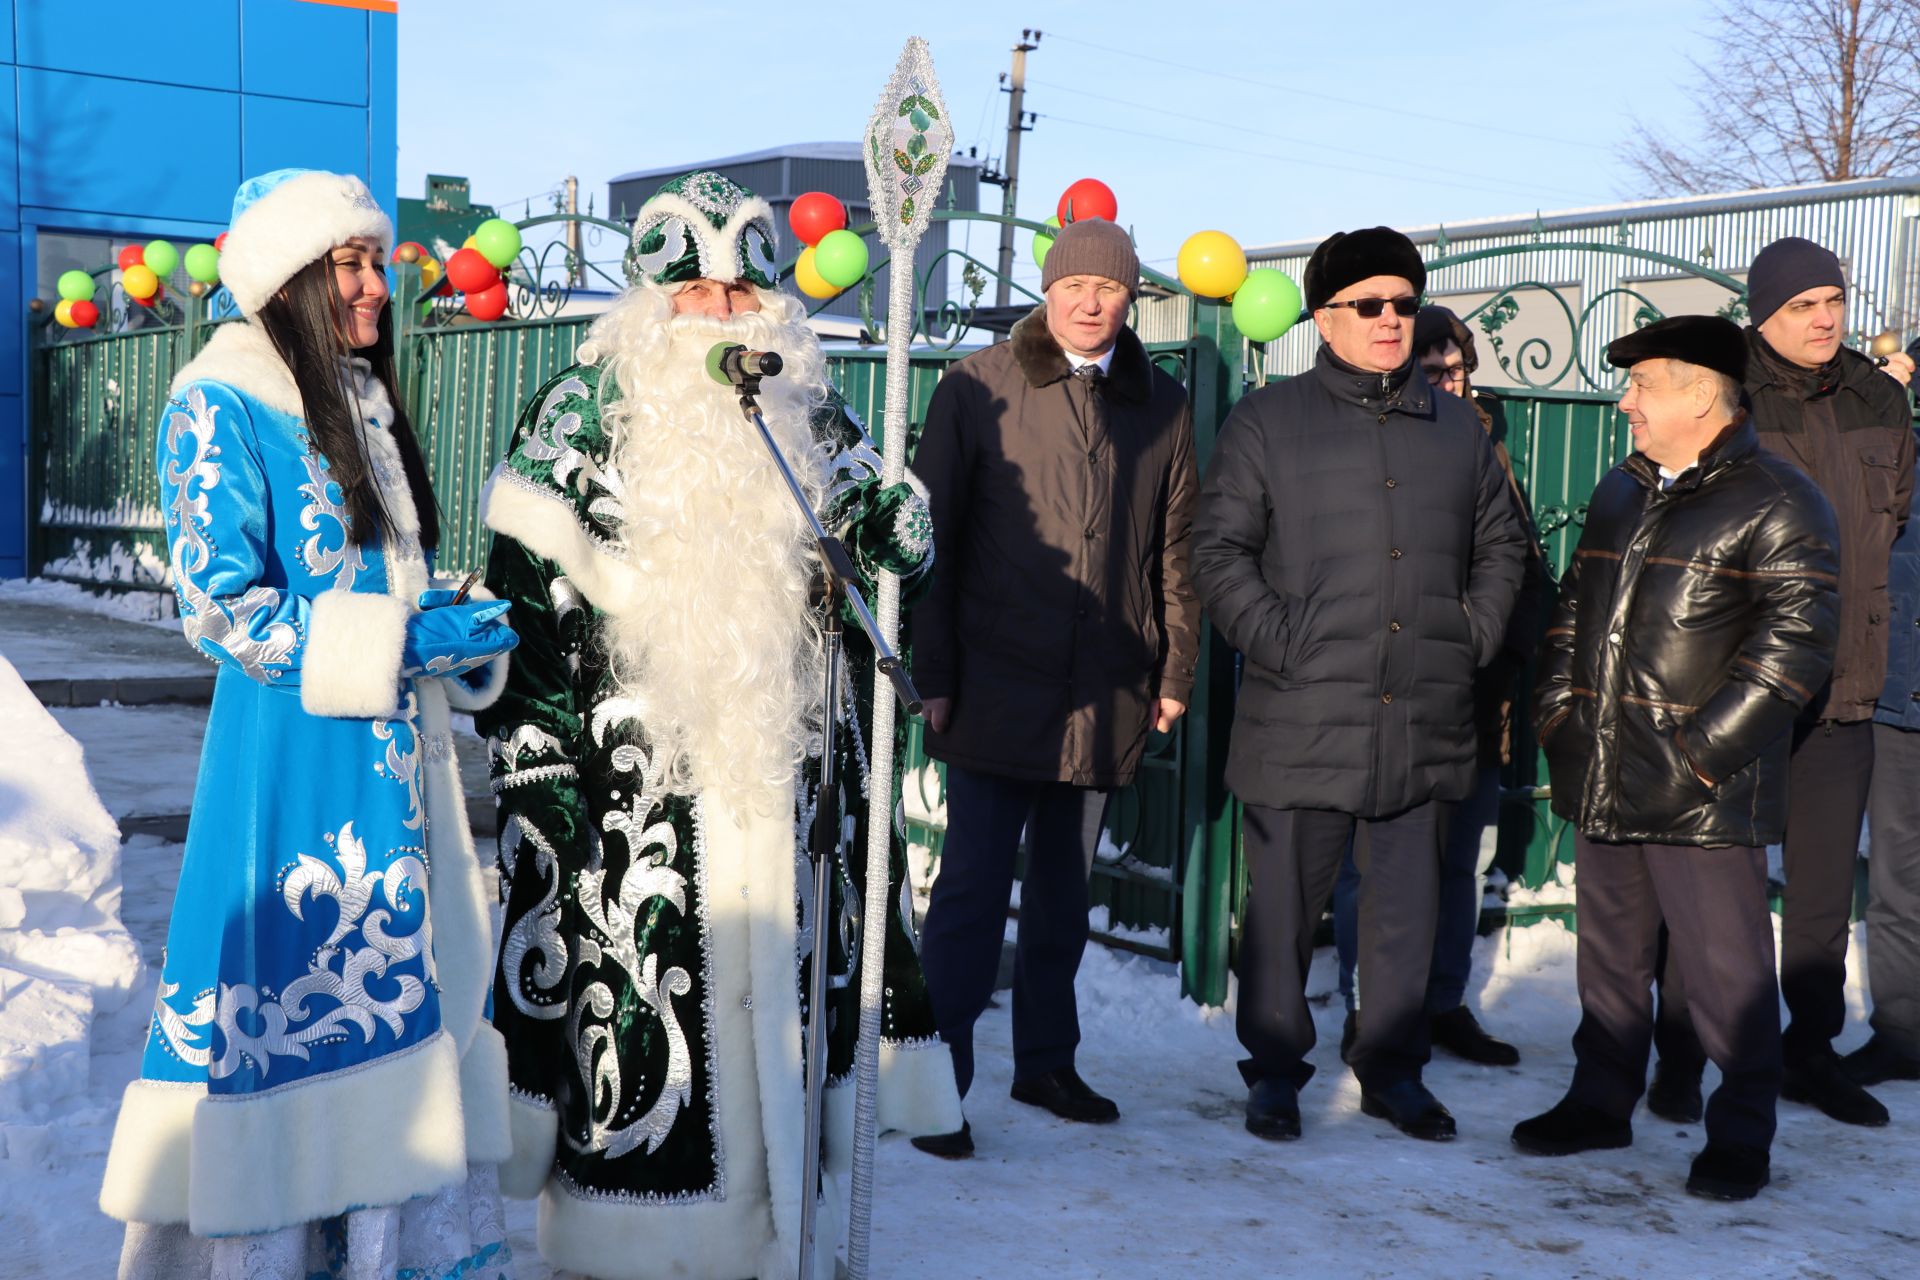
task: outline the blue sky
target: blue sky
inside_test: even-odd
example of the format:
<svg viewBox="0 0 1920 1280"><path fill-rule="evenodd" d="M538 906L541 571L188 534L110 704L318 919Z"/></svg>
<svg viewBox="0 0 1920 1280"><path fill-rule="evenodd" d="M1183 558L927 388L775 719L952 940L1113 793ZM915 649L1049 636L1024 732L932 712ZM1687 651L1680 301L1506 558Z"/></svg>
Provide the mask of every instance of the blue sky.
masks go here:
<svg viewBox="0 0 1920 1280"><path fill-rule="evenodd" d="M1090 175L1111 184L1146 260L1167 266L1187 233L1218 227L1250 247L1381 222L1407 227L1672 194L1641 188L1615 151L1633 116L1685 126L1688 56L1704 56L1711 19L1709 0L1474 0L1470 3L1243 3L1237 0L1077 3L993 0L862 6L638 0L403 0L400 6L399 194L418 195L427 171L468 175L476 197L517 217L572 172L604 212L608 179L625 171L694 162L794 142L857 138L907 35L928 39L960 142L997 157L1004 149L1007 100L996 81L1023 26L1045 33L1028 61L1028 107L1042 117L1023 141L1019 213L1043 219L1069 182ZM991 229L974 228L975 251L992 243ZM998 188L982 189L997 210Z"/></svg>

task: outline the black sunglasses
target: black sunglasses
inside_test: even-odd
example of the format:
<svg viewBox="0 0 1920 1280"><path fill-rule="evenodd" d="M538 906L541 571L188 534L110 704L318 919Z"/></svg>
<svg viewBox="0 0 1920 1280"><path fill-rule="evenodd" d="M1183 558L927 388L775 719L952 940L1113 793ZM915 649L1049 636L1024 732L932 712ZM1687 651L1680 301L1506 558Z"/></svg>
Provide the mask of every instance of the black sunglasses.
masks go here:
<svg viewBox="0 0 1920 1280"><path fill-rule="evenodd" d="M1399 317L1408 318L1415 316L1419 308L1419 302L1416 297L1404 296L1391 299L1365 298L1322 304L1327 308L1352 308L1361 319L1375 319L1381 316L1386 307L1390 305Z"/></svg>

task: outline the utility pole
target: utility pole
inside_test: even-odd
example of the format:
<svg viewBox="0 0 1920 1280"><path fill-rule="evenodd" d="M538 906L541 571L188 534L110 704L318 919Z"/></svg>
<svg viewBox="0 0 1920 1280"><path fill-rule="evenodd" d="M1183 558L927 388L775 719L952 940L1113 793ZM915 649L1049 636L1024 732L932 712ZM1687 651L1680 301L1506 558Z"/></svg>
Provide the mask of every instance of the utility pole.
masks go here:
<svg viewBox="0 0 1920 1280"><path fill-rule="evenodd" d="M1032 115L1023 111L1026 54L1036 49L1042 33L1036 29L1023 29L1021 41L1013 47L1010 79L1003 77L1003 91L1010 94L1004 176L982 174L982 181L996 182L1004 187L1002 215L1011 218L1015 212L1021 134L1032 129ZM1013 260L1014 226L1004 223L1001 228L997 269L996 306L1005 307L1010 303L1010 279Z"/></svg>
<svg viewBox="0 0 1920 1280"><path fill-rule="evenodd" d="M565 238L568 250L569 280L571 287L579 287L584 280L582 248L581 223L570 220L566 224ZM565 180L565 211L571 215L578 215L578 183L576 175L568 175Z"/></svg>

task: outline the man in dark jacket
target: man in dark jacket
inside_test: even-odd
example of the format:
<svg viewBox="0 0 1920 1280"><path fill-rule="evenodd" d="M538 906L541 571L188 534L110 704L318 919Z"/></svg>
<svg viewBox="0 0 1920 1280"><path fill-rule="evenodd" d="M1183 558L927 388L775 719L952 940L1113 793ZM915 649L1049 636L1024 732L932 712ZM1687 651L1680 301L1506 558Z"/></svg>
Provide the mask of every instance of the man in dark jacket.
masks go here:
<svg viewBox="0 0 1920 1280"><path fill-rule="evenodd" d="M1630 421L1636 451L1597 485L1546 641L1535 706L1536 728L1548 760L1554 812L1576 826L1581 1023L1574 1037L1576 1072L1565 1100L1513 1130L1514 1145L1531 1154L1561 1155L1631 1144L1630 1114L1645 1086L1656 940L1663 915L1671 929L1670 963L1689 983L1697 1027L1723 1078L1705 1111L1707 1145L1693 1163L1687 1189L1715 1198L1748 1199L1766 1185L1782 1065L1764 846L1783 834L1791 725L1830 673L1837 626L1838 538L1830 505L1795 466L1762 450L1738 400L1748 352L1737 326L1718 317L1680 316L1661 321L1611 343L1607 358L1631 373L1620 407Z"/></svg>
<svg viewBox="0 0 1920 1280"><path fill-rule="evenodd" d="M1488 437L1464 400L1435 392L1415 370L1410 339L1426 269L1405 235L1382 227L1333 236L1315 250L1304 275L1306 300L1324 341L1312 371L1244 397L1222 428L1194 524L1194 577L1211 618L1245 661L1225 780L1244 804L1243 829L1250 888L1239 953L1238 1033L1246 1049L1247 1129L1265 1138L1299 1136L1298 1090L1310 1077L1315 1030L1303 993L1314 931L1350 841L1360 868L1360 1012L1351 1065L1362 1086L1361 1109L1421 1138L1452 1138L1455 1121L1419 1080L1429 1053L1426 989L1434 936L1440 849L1449 805L1469 793L1474 768L1473 672L1497 654L1520 580L1526 540Z"/></svg>
<svg viewBox="0 0 1920 1280"><path fill-rule="evenodd" d="M1784 1097L1816 1107L1837 1121L1874 1127L1888 1123L1887 1109L1844 1073L1831 1043L1846 1023L1845 970L1859 846L1873 765L1872 717L1886 672L1888 552L1908 517L1916 452L1907 400L1898 382L1840 343L1845 321L1845 282L1837 256L1806 240L1786 237L1758 253L1749 272L1750 342L1745 389L1761 447L1793 463L1816 483L1835 511L1839 534L1839 632L1831 682L1816 692L1794 730L1784 851L1785 888L1781 925L1780 985L1791 1018L1784 1034ZM1669 968L1663 984L1658 1041L1660 1060L1648 1101L1653 1112L1678 1122L1697 1117L1704 1052L1688 1025L1686 991Z"/></svg>
<svg viewBox="0 0 1920 1280"><path fill-rule="evenodd" d="M994 987L1021 832L1027 833L1013 993L1014 1098L1077 1121L1113 1121L1118 1108L1086 1085L1073 1068L1078 1029L1073 983L1088 934L1088 881L1108 792L1131 782L1151 730L1171 731L1190 697L1198 648L1199 610L1188 572L1188 546L1197 482L1191 415L1183 386L1155 366L1125 321L1140 276L1127 232L1109 221L1074 221L1056 237L1043 267L1044 304L1014 326L1010 340L959 361L935 389L914 466L929 488L939 570L914 619L914 675L926 702L928 753L947 764L948 829L923 931L922 954L938 1026L951 1048L963 1097L973 1075L972 1028ZM966 1131L916 1144L949 1157L972 1150Z"/></svg>

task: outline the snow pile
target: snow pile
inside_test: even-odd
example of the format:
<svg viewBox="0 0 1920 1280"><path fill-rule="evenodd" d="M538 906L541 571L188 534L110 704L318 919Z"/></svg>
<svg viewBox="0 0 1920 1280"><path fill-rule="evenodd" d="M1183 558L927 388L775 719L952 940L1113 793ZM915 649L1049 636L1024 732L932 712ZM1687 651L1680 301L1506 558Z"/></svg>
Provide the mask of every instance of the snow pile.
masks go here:
<svg viewBox="0 0 1920 1280"><path fill-rule="evenodd" d="M121 620L144 623L177 633L179 625L174 595L169 591L137 590L94 592L74 582L37 578L0 581L0 603L13 602L57 606Z"/></svg>
<svg viewBox="0 0 1920 1280"><path fill-rule="evenodd" d="M40 1143L38 1126L88 1090L93 1015L120 1009L143 976L139 949L120 921L119 830L88 782L82 749L36 701L11 665L0 658L0 722L8 726L0 742L0 1151Z"/></svg>

